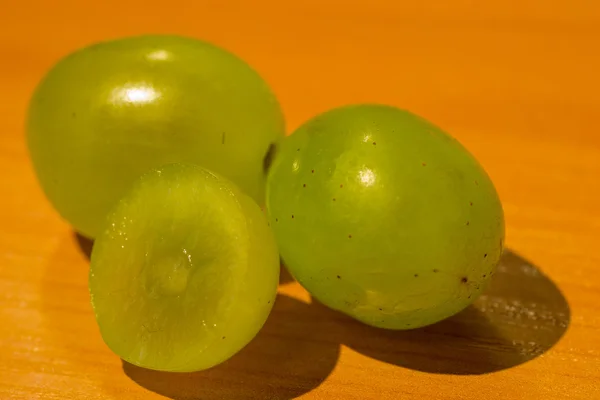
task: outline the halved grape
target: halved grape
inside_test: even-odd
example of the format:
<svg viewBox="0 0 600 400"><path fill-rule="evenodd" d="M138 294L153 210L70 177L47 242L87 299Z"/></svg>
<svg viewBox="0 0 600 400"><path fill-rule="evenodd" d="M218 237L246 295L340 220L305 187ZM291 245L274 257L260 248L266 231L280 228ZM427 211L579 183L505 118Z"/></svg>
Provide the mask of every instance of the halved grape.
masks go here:
<svg viewBox="0 0 600 400"><path fill-rule="evenodd" d="M267 184L267 208L282 257L293 275L310 293L323 303L370 325L394 329L413 328L433 323L461 311L481 293L493 273L503 248L504 224L502 207L492 182L477 161L455 140L430 123L408 112L391 107L376 105L359 105L335 109L310 120L284 141L271 169Z"/></svg>
<svg viewBox="0 0 600 400"><path fill-rule="evenodd" d="M272 147L284 134L283 116L275 97L260 76L243 61L222 49L198 40L174 36L140 36L101 43L75 52L62 60L50 70L37 89L31 101L27 126L29 148L37 176L46 194L59 213L85 236L96 237L107 213L137 177L148 170L167 163L182 162L197 164L213 170L230 179L259 203L263 203L265 179L263 162Z"/></svg>
<svg viewBox="0 0 600 400"><path fill-rule="evenodd" d="M142 176L109 216L107 228L97 238L92 252L89 282L92 303L103 339L113 352L132 364L152 369L171 371L194 371L211 367L231 357L254 337L266 320L275 298L279 274L279 258L273 237L263 213L253 200L241 192L234 184L197 166L174 164L159 168Z"/></svg>

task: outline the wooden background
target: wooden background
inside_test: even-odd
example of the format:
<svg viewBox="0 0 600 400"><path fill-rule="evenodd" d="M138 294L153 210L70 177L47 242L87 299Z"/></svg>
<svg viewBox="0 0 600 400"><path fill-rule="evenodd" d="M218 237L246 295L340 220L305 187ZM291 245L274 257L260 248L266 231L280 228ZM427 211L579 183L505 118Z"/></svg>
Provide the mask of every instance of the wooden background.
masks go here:
<svg viewBox="0 0 600 400"><path fill-rule="evenodd" d="M418 2L399 0L259 0L250 2L217 0L95 0L0 0L0 399L217 399L542 399L600 399L600 77L600 4L595 0L443 0ZM248 347L228 362L212 370L193 374L162 374L124 365L102 342L89 305L87 277L89 243L79 241L48 204L35 181L24 144L23 125L25 108L34 86L48 68L68 52L98 40L140 33L179 33L212 41L244 57L268 79L284 106L290 131L315 113L341 104L370 101L389 103L417 112L445 128L463 142L481 161L497 185L506 211L508 248L492 288L477 304L455 318L422 330L396 333L367 328L312 302L303 290L284 276L279 299L265 328Z"/></svg>

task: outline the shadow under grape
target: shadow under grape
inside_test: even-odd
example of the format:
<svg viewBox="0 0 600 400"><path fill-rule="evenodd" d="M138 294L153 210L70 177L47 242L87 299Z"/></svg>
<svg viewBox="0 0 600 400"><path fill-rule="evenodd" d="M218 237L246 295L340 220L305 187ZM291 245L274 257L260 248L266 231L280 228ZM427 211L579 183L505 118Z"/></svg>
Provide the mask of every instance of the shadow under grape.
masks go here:
<svg viewBox="0 0 600 400"><path fill-rule="evenodd" d="M89 260L91 258L91 254L93 247L94 241L91 239L84 236L79 233L73 231L73 235L81 253Z"/></svg>
<svg viewBox="0 0 600 400"><path fill-rule="evenodd" d="M288 270L283 261L281 261L280 268L280 274L279 283L282 284L287 284L295 282L295 280Z"/></svg>
<svg viewBox="0 0 600 400"><path fill-rule="evenodd" d="M570 323L570 311L567 301L557 286L535 266L508 249L502 257L496 273L489 287L475 303L457 315L433 325L409 331L393 331L371 328L349 320L344 331L340 333L340 342L367 356L406 368L432 373L465 375L489 373L517 366L535 358L552 348L565 333Z"/></svg>
<svg viewBox="0 0 600 400"><path fill-rule="evenodd" d="M250 399L292 399L308 392L320 385L332 371L338 361L340 346L335 340L323 340L322 331L319 327L321 308L289 297L280 295L267 322L256 338L241 351L226 362L208 370L190 373L173 373L156 371L140 368L123 361L123 371L134 381L147 389L175 400L194 399L229 399L233 400Z"/></svg>
<svg viewBox="0 0 600 400"><path fill-rule="evenodd" d="M496 273L485 293L472 305L459 314L433 325L413 330L395 331L373 328L327 308L314 300L309 305L280 294L266 325L257 337L244 349L225 363L207 371L189 374L172 374L146 370L124 363L123 367L128 376L143 386L174 399L195 398L188 393L212 397L202 390L216 391L228 399L254 398L249 393L275 399L296 397L318 386L333 371L342 344L366 356L400 367L437 374L472 375L490 373L514 367L534 359L552 348L566 332L570 323L570 309L566 299L554 282L537 267L511 250L506 250L502 256ZM77 235L76 239L81 251L89 257L92 241ZM289 283L294 281L282 264L280 283Z"/></svg>

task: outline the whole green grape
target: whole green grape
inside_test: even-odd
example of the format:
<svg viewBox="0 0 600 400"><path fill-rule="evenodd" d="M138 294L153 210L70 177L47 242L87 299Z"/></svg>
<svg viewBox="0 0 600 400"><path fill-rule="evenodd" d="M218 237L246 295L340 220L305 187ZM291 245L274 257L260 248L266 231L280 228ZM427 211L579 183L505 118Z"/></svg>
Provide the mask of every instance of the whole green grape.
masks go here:
<svg viewBox="0 0 600 400"><path fill-rule="evenodd" d="M201 41L175 36L140 36L96 44L69 55L52 68L38 86L31 100L27 124L28 145L35 170L44 191L59 213L79 231L90 238L96 236L109 209L123 194L136 178L149 169L168 163L183 162L198 164L215 171L232 180L259 203L264 201L265 176L263 163L271 150L284 134L283 115L275 97L260 76L243 61L222 49Z"/></svg>
<svg viewBox="0 0 600 400"><path fill-rule="evenodd" d="M367 324L389 329L407 329L431 324L459 312L476 299L491 277L503 249L504 219L501 204L491 180L471 154L454 139L420 117L393 107L378 105L355 105L332 110L310 120L284 141L270 171L267 184L267 207L270 221L283 259L294 277L318 300Z"/></svg>
<svg viewBox="0 0 600 400"><path fill-rule="evenodd" d="M194 371L208 368L224 361L236 353L256 335L266 320L275 299L280 269L279 258L274 238L263 213L256 203L229 181L197 166L172 164L151 171L140 177L109 214L107 224L95 242L91 257L89 284L92 304L102 337L112 351L129 363L152 369L170 371Z"/></svg>

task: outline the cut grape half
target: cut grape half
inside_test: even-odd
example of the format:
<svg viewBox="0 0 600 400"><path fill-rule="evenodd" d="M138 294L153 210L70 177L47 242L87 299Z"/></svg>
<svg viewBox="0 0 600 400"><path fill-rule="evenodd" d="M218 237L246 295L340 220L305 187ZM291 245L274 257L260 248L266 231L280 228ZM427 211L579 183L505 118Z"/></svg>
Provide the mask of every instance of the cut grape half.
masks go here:
<svg viewBox="0 0 600 400"><path fill-rule="evenodd" d="M197 166L173 164L152 171L141 177L108 217L107 226L97 239L92 252L89 282L92 303L102 337L112 351L130 363L152 369L170 371L194 371L208 368L226 360L247 344L258 332L266 320L274 302L279 276L279 259L275 243L262 211L252 199L243 193L231 182Z"/></svg>

